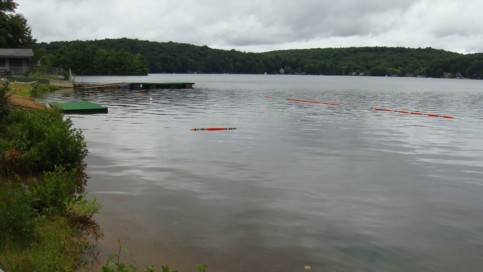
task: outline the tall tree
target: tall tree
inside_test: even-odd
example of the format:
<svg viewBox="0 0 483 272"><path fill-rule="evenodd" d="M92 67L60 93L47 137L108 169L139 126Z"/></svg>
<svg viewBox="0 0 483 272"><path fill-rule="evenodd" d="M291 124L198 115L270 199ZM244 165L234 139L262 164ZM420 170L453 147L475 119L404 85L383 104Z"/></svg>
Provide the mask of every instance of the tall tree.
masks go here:
<svg viewBox="0 0 483 272"><path fill-rule="evenodd" d="M9 12L14 12L15 8L16 10L17 4L12 0L0 0L0 13Z"/></svg>
<svg viewBox="0 0 483 272"><path fill-rule="evenodd" d="M0 48L24 48L33 46L35 43L35 39L32 38L30 26L27 23L27 21L23 15L19 14L15 14L15 10L17 7L17 3L13 0L0 0Z"/></svg>

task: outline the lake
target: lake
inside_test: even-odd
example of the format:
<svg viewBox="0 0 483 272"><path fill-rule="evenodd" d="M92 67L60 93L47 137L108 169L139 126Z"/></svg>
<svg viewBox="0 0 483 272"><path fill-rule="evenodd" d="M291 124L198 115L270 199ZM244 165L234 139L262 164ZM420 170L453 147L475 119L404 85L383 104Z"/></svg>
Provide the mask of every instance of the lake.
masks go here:
<svg viewBox="0 0 483 272"><path fill-rule="evenodd" d="M102 204L102 212L94 217L104 231L105 237L100 241L101 257L118 252L119 243L130 251L121 258L141 266L151 264L160 267L163 263L181 271L195 271L195 264L206 263L208 272L231 271L483 271L483 81L447 79L261 75L200 75L155 74L145 77L83 77L76 79L84 82L157 81L188 81L196 83L193 89L134 91L126 90L59 92L49 96L49 100L85 99L109 107L109 113L96 115L70 115L75 127L82 129L88 145L87 172L89 176L87 191ZM372 110L375 106L455 116L453 119ZM237 130L215 131L193 131L189 129L214 126L233 127ZM337 103L337 106L292 101L287 98Z"/></svg>

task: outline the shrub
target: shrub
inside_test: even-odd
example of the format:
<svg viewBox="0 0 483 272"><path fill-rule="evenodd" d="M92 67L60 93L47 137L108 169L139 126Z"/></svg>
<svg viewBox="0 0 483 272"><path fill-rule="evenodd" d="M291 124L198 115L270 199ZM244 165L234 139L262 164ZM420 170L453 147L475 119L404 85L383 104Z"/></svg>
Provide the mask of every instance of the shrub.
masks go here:
<svg viewBox="0 0 483 272"><path fill-rule="evenodd" d="M100 209L96 201L89 202L84 199L85 195L76 195L82 191L86 177L81 170L85 167L83 160L87 154L86 144L81 131L73 128L71 119L64 119L59 111L48 110L29 112L17 109L10 110L7 103L8 83L0 85L0 268L6 271L76 271L82 264L84 254L90 243L83 234L90 235L89 231L100 231L91 216Z"/></svg>
<svg viewBox="0 0 483 272"><path fill-rule="evenodd" d="M0 154L0 170L5 174L12 168L18 173L27 173L49 171L53 171L59 166L69 170L77 168L83 168L83 160L87 154L87 150L85 141L81 131L72 128L72 123L70 119L63 119L60 111L50 110L45 110L33 112L29 112L20 110L12 110L6 120L8 124L7 137L10 141L11 146L6 150L0 150L4 154ZM9 170L5 165L9 164ZM11 153L13 149L16 153Z"/></svg>
<svg viewBox="0 0 483 272"><path fill-rule="evenodd" d="M82 194L77 197L68 199L65 204L67 216L73 223L77 223L87 228L90 225L94 235L101 235L96 233L97 229L96 230L97 224L93 221L92 216L96 213L98 213L100 209L100 205L95 198L91 201L86 200L86 194Z"/></svg>
<svg viewBox="0 0 483 272"><path fill-rule="evenodd" d="M88 249L89 241L82 234L88 235L93 234L96 239L101 231L92 219L92 215L99 210L99 206L95 200L91 202L84 200L85 195L76 196L76 192L78 174L74 171L67 172L59 168L56 172L45 173L39 177L28 180L18 178L7 180L0 177L0 267L8 271L74 271L81 264L83 253Z"/></svg>
<svg viewBox="0 0 483 272"><path fill-rule="evenodd" d="M42 178L31 181L29 185L29 196L31 203L33 209L40 214L57 215L64 215L67 208L65 204L74 196L77 185L76 180L77 176L75 171L71 172L66 172L61 169L54 172L45 173Z"/></svg>
<svg viewBox="0 0 483 272"><path fill-rule="evenodd" d="M8 243L14 243L22 246L26 246L31 241L34 236L34 229L35 225L32 219L34 215L34 211L31 207L25 188L22 186L16 186L9 182L0 181L0 248Z"/></svg>
<svg viewBox="0 0 483 272"><path fill-rule="evenodd" d="M34 236L34 229L37 218L48 216L66 215L69 207L66 205L74 199L77 186L77 175L76 171L67 172L61 169L57 171L43 174L41 178L34 178L25 183L17 178L11 178L10 180L0 179L0 247L7 242L12 242L17 244L26 245ZM84 199L80 197L75 199L78 201ZM91 216L96 211L92 211Z"/></svg>
<svg viewBox="0 0 483 272"><path fill-rule="evenodd" d="M16 169L20 167L20 163L21 153L11 146L9 146L3 142L1 143L0 144L0 151L2 151L2 156L0 159L2 165L0 169L3 169L1 173L0 174L2 174L6 176L12 176L16 171Z"/></svg>
<svg viewBox="0 0 483 272"><path fill-rule="evenodd" d="M4 81L1 83L0 90L0 120L1 120L7 116L9 112L8 97L8 93L9 87L8 81Z"/></svg>

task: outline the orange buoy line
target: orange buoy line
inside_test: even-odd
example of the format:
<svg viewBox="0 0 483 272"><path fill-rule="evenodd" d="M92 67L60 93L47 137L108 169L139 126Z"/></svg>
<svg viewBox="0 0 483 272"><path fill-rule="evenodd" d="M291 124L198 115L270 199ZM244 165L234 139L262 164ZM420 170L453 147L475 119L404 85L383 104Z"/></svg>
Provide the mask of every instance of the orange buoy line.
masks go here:
<svg viewBox="0 0 483 272"><path fill-rule="evenodd" d="M433 117L438 117L450 119L453 119L454 117L450 115L442 115L435 113L424 113L420 111L416 111L400 110L402 109L397 110L393 110L389 108L375 107L376 108L371 108L372 110L379 111L391 112L395 112L403 114L407 114L424 116Z"/></svg>
<svg viewBox="0 0 483 272"><path fill-rule="evenodd" d="M338 104L334 102L324 102L313 100L307 100L301 99L289 98L286 100L302 103L320 104L322 104L332 106L337 106Z"/></svg>
<svg viewBox="0 0 483 272"><path fill-rule="evenodd" d="M232 127L208 127L204 128L192 128L191 131L213 131L230 130L236 130L236 128Z"/></svg>
<svg viewBox="0 0 483 272"><path fill-rule="evenodd" d="M423 115L425 114L419 111L413 111L415 112L410 112L410 114L415 115Z"/></svg>
<svg viewBox="0 0 483 272"><path fill-rule="evenodd" d="M383 111L390 112L394 110L387 108L372 108L374 110L379 111Z"/></svg>

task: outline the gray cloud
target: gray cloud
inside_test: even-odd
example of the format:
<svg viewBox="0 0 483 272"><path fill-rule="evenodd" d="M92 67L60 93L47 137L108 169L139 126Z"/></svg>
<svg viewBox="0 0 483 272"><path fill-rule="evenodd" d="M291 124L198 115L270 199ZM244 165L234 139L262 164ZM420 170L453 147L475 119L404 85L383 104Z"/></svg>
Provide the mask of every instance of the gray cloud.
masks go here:
<svg viewBox="0 0 483 272"><path fill-rule="evenodd" d="M360 46L381 46L432 47L462 52L483 52L483 34L480 26L483 20L478 13L483 9L483 0L462 0L458 1L440 0L340 0L336 1L320 0L267 0L263 1L257 0L234 1L228 0L166 0L162 1L156 0L17 0L19 12L24 14L32 28L34 37L41 41L115 38L124 37L163 41L185 42L200 45L229 49L233 48L246 51L259 51L292 48Z"/></svg>

